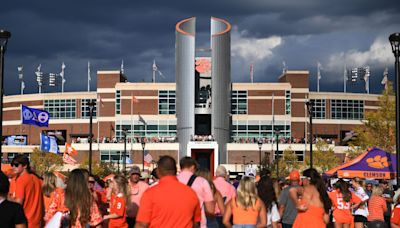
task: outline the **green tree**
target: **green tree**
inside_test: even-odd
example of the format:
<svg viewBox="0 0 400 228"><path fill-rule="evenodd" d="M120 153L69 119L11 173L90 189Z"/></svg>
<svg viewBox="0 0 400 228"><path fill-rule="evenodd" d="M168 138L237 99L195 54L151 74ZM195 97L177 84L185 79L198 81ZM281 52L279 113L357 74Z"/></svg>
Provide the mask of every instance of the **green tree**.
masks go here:
<svg viewBox="0 0 400 228"><path fill-rule="evenodd" d="M289 175L290 171L294 169L299 170L300 166L300 162L298 161L298 157L294 151L289 147L283 151L283 156L279 159L279 177L286 177ZM271 170L273 178L274 177L278 177L276 176L277 172L277 160L275 159L270 170Z"/></svg>
<svg viewBox="0 0 400 228"><path fill-rule="evenodd" d="M360 127L356 128L356 138L352 145L358 147L363 150L373 146L376 146L390 152L395 152L395 132L396 128L395 124L396 111L393 88L390 82L387 87L379 98L379 106L378 110L366 113L365 118L364 125Z"/></svg>
<svg viewBox="0 0 400 228"><path fill-rule="evenodd" d="M112 173L116 173L117 170L116 169L112 163L100 162L93 162L92 165L92 174L99 176L101 178L105 177ZM88 156L86 156L80 166L80 168L87 169L88 171L89 167L89 160Z"/></svg>
<svg viewBox="0 0 400 228"><path fill-rule="evenodd" d="M315 145L315 150L313 150L313 164L319 171L324 172L325 172L341 164L343 162L334 154L334 150L333 148L329 146L329 144L322 140L317 140L316 144Z"/></svg>
<svg viewBox="0 0 400 228"><path fill-rule="evenodd" d="M34 148L30 156L31 161L32 165L34 168L36 173L40 176L41 176L46 172L51 172L57 170L61 167L62 167L64 163L63 162L62 155L46 152L41 151L39 148Z"/></svg>

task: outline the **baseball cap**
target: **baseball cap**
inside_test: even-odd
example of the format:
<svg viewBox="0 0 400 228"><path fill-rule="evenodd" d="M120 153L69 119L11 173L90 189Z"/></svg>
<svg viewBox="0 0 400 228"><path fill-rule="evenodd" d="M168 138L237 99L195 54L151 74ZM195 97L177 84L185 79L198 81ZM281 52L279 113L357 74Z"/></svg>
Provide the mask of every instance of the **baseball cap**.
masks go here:
<svg viewBox="0 0 400 228"><path fill-rule="evenodd" d="M289 180L294 181L299 181L300 179L300 173L296 170L292 170L289 175Z"/></svg>
<svg viewBox="0 0 400 228"><path fill-rule="evenodd" d="M133 174L138 174L140 177L141 173L140 168L137 166L133 166L130 171L131 176Z"/></svg>
<svg viewBox="0 0 400 228"><path fill-rule="evenodd" d="M256 169L251 167L247 167L245 170L245 176L251 177L255 178L257 173Z"/></svg>

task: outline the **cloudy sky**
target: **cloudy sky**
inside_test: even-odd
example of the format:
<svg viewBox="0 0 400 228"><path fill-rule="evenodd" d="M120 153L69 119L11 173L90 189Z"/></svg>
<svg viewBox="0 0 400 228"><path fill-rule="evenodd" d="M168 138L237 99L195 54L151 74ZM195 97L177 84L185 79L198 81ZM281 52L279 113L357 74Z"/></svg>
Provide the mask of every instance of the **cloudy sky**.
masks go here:
<svg viewBox="0 0 400 228"><path fill-rule="evenodd" d="M232 82L249 82L249 65L254 64L254 82L275 82L281 73L284 61L289 70L310 70L311 89L316 90L317 61L322 64L321 91L343 91L343 66L352 67L371 66L370 89L372 93L380 93L383 87L380 83L385 66L389 68L389 79L394 80L394 58L387 38L391 33L400 32L400 3L396 0L367 1L363 0L344 1L299 0L251 0L241 1L237 0L191 1L176 0L160 1L119 1L93 0L79 1L75 0L65 1L50 0L32 1L4 1L0 9L0 28L10 31L12 35L8 45L5 63L5 91L7 95L20 93L17 67L23 65L26 93L34 93L38 91L35 73L37 66L41 63L43 72L60 73L62 62L65 62L66 91L87 91L87 62L91 63L92 80L91 88L95 89L96 70L118 70L123 59L125 72L130 82L150 81L152 76L152 63L154 59L166 78L157 78L157 81L170 82L175 81L175 25L178 21L193 16L197 18L197 48L209 48L210 16L226 19L231 23ZM353 90L361 92L363 86L361 81L354 86Z"/></svg>

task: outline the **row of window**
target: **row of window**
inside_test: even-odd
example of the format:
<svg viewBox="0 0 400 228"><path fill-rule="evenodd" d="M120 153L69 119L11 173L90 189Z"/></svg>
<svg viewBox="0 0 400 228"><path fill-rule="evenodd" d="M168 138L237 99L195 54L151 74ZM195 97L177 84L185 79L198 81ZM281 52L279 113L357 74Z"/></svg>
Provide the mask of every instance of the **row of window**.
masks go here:
<svg viewBox="0 0 400 228"><path fill-rule="evenodd" d="M279 123L272 125L272 123L264 121L233 121L232 126L232 139L235 141L244 139L255 138L272 138L276 137L276 132L278 129L280 138L291 138L291 126L290 122L284 123Z"/></svg>
<svg viewBox="0 0 400 228"><path fill-rule="evenodd" d="M331 104L331 118L334 119L360 120L364 118L364 100L349 100L333 99L330 100ZM313 118L318 119L326 119L327 115L326 114L326 99L313 99L314 105L313 114Z"/></svg>
<svg viewBox="0 0 400 228"><path fill-rule="evenodd" d="M61 99L57 100L45 100L44 103L44 110L48 111L50 113L51 119L75 119L76 117L76 99ZM81 118L89 118L90 114L89 102L96 102L96 99L81 99ZM96 117L97 112L96 109L96 103L93 108L93 117Z"/></svg>
<svg viewBox="0 0 400 228"><path fill-rule="evenodd" d="M339 119L360 120L364 118L364 100L349 100L331 99L331 119ZM49 112L52 119L76 119L76 99L60 99L58 100L44 100L44 109ZM174 90L160 91L159 90L158 109L158 114L175 114L176 110L176 95ZM231 106L232 110L232 114L248 114L247 91L232 91L232 101ZM318 119L327 119L326 110L326 99L313 99L314 105L313 114L313 118ZM89 118L90 112L89 102L96 102L96 99L81 99L81 118ZM291 96L290 91L285 91L285 114L290 115L291 111ZM116 93L116 101L115 106L116 114L121 114L121 91L117 90ZM97 116L96 104L93 109L93 117Z"/></svg>

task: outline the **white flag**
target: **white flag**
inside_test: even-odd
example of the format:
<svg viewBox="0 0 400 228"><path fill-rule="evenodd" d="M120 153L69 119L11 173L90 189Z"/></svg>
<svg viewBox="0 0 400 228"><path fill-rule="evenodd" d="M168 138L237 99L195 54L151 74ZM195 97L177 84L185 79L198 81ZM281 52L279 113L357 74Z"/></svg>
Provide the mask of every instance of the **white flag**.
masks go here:
<svg viewBox="0 0 400 228"><path fill-rule="evenodd" d="M387 84L388 76L388 68L386 67L383 73L383 78L381 82L382 85L386 85Z"/></svg>
<svg viewBox="0 0 400 228"><path fill-rule="evenodd" d="M90 67L90 63L88 60L88 80L90 83L91 79L91 74Z"/></svg>
<svg viewBox="0 0 400 228"><path fill-rule="evenodd" d="M121 65L121 69L120 70L123 75L124 73L124 62L122 59Z"/></svg>
<svg viewBox="0 0 400 228"><path fill-rule="evenodd" d="M62 65L62 69L63 71L66 67L66 66L63 61Z"/></svg>
<svg viewBox="0 0 400 228"><path fill-rule="evenodd" d="M153 60L153 64L152 67L153 71L158 71L158 69L156 65L155 60Z"/></svg>
<svg viewBox="0 0 400 228"><path fill-rule="evenodd" d="M317 71L318 77L318 79L321 79L321 75L320 71L322 68L322 66L320 62L317 62L317 66L318 72Z"/></svg>

